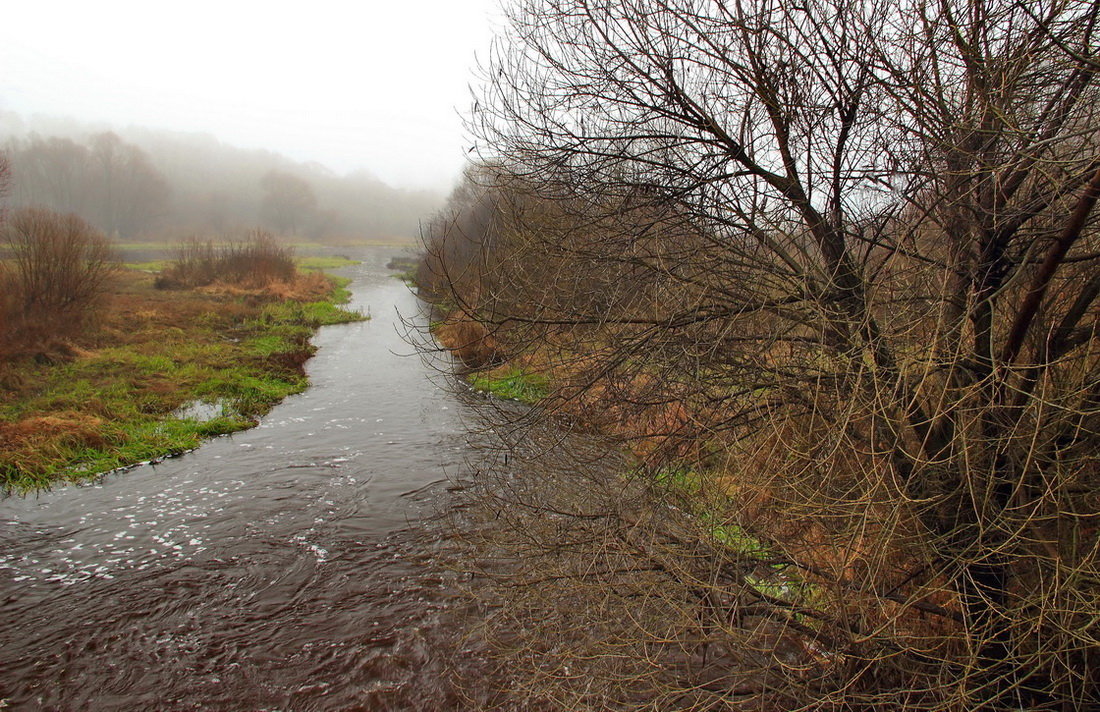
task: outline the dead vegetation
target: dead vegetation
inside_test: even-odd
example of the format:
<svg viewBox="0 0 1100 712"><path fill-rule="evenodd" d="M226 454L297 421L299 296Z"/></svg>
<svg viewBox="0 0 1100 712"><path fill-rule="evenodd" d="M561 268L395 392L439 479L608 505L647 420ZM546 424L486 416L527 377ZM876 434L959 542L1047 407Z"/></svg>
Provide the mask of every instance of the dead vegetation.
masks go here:
<svg viewBox="0 0 1100 712"><path fill-rule="evenodd" d="M3 226L4 242L11 257L0 265L0 359L33 352L44 353L58 350L53 347L89 328L95 321L110 279L117 273L117 263L107 238L75 215L62 215L39 209L22 209L10 215Z"/></svg>
<svg viewBox="0 0 1100 712"><path fill-rule="evenodd" d="M176 247L173 261L157 276L156 287L162 289L183 289L209 286L217 283L230 284L246 288L263 288L275 283L287 283L293 281L297 275L292 248L278 243L272 234L261 231L255 231L244 241L222 243L194 238L184 241Z"/></svg>
<svg viewBox="0 0 1100 712"><path fill-rule="evenodd" d="M430 235L420 284L443 309L478 322L498 354L550 377L551 393L530 413L504 407L490 430L500 438L498 468L483 472L469 511L484 524L471 539L472 567L493 583L484 599L501 625L485 629L531 705L570 709L1087 710L1100 704L1100 636L1093 621L1100 577L1100 434L1096 201L1100 198L1095 4L964 0L937 4L761 3L737 6L619 0L601 3L531 2L516 10L475 121L495 161L474 170Z"/></svg>

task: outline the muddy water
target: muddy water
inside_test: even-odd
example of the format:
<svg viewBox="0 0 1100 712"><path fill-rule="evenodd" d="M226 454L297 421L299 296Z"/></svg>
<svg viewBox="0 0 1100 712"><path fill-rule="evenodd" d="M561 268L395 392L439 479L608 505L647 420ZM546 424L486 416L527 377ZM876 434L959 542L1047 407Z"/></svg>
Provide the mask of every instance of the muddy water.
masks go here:
<svg viewBox="0 0 1100 712"><path fill-rule="evenodd" d="M392 251L370 251L363 265L349 269L356 306L373 314L370 322L324 328L315 339L320 351L308 364L313 387L275 408L256 429L216 440L183 457L113 475L99 484L0 502L0 697L13 709L86 710L319 710L434 709L447 707L434 650L446 601L447 574L435 572L418 536L420 516L446 497L447 479L466 459L461 402L429 377L432 372L403 339L399 316L417 313L416 299L383 268Z"/></svg>

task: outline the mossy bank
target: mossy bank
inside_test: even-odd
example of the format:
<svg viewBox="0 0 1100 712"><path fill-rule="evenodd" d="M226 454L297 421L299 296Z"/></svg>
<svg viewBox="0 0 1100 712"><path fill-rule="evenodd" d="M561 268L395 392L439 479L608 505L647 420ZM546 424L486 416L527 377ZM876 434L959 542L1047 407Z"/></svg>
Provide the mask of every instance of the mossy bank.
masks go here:
<svg viewBox="0 0 1100 712"><path fill-rule="evenodd" d="M126 269L117 276L95 327L78 339L48 344L34 353L0 362L0 487L7 492L26 492L60 483L88 481L107 471L184 452L198 446L206 438L249 428L279 401L307 387L303 364L315 351L309 339L319 326L364 319L361 314L339 307L348 297L345 281L322 275L305 275L295 288L276 290L211 289L162 291L154 289L152 274Z"/></svg>

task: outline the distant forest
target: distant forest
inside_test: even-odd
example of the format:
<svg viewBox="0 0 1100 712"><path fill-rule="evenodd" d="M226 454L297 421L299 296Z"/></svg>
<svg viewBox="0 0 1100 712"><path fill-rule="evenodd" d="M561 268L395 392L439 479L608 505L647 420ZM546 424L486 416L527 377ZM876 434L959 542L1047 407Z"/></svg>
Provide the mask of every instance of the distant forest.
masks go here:
<svg viewBox="0 0 1100 712"><path fill-rule="evenodd" d="M0 112L0 147L12 165L6 205L11 208L38 206L64 213L75 213L111 237L127 240L171 241L194 235L233 235L259 227L293 239L337 243L361 240L413 240L418 232L418 219L435 211L444 199L438 192L394 189L364 171L341 176L316 163L300 163L270 151L244 149L224 144L210 134L183 133L132 127L117 131L92 127L70 120L24 118L12 112Z"/></svg>

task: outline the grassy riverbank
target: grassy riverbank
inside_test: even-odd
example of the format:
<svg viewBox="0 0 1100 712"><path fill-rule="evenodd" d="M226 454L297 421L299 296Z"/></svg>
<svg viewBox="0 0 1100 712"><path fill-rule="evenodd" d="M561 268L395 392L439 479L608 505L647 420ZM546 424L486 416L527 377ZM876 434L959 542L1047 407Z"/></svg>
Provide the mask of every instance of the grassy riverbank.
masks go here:
<svg viewBox="0 0 1100 712"><path fill-rule="evenodd" d="M299 256L294 259L297 269L303 271L318 271L336 269L357 264L360 262L344 256ZM123 266L129 269L148 272L159 272L171 265L172 259L158 259L141 262L124 262Z"/></svg>
<svg viewBox="0 0 1100 712"><path fill-rule="evenodd" d="M284 398L307 387L303 364L315 352L308 340L319 326L363 319L361 315L337 306L349 297L340 280L318 274L303 275L293 284L265 290L222 288L165 291L154 289L152 273L126 269L118 275L95 326L77 340L53 343L0 366L0 485L5 491L25 492L65 481L86 481L105 471L190 450L206 438L245 429Z"/></svg>

